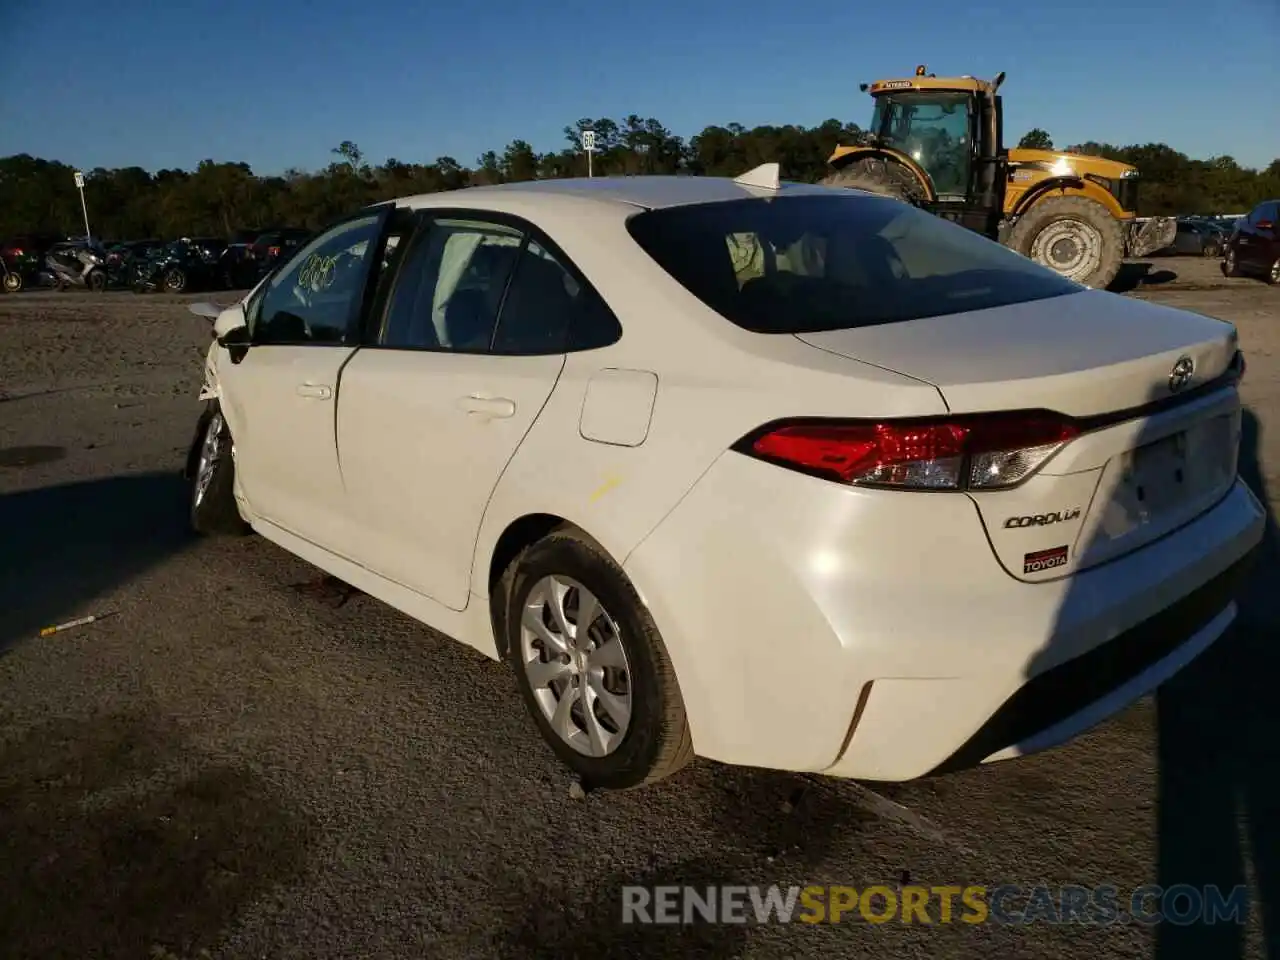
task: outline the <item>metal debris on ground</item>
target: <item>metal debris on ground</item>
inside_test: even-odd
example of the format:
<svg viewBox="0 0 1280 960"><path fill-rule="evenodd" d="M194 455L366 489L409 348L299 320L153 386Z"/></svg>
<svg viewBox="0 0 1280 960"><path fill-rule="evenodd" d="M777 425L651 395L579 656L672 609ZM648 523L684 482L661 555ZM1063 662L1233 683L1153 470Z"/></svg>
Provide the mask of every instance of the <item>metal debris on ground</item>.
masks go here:
<svg viewBox="0 0 1280 960"><path fill-rule="evenodd" d="M40 637L46 637L76 627L100 621L117 614L113 611L106 613L86 616L59 624L42 628L39 633Z"/></svg>

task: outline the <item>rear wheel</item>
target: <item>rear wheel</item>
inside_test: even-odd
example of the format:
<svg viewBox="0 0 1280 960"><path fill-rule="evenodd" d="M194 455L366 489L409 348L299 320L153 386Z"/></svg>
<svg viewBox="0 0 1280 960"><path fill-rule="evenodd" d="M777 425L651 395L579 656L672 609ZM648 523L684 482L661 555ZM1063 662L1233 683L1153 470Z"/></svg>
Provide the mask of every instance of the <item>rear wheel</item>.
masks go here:
<svg viewBox="0 0 1280 960"><path fill-rule="evenodd" d="M891 197L916 205L925 201L926 195L917 178L903 164L877 157L869 157L849 162L820 181L822 185L859 189Z"/></svg>
<svg viewBox="0 0 1280 960"><path fill-rule="evenodd" d="M1066 196L1046 199L1035 203L1029 211L1021 216L1010 232L1007 246L1070 279L1094 288L1105 288L1115 277L1123 260L1124 236L1120 225L1104 206L1085 197Z"/></svg>
<svg viewBox="0 0 1280 960"><path fill-rule="evenodd" d="M107 288L107 278L104 271L95 269L91 271L87 279L87 286L90 291L96 293L101 293Z"/></svg>
<svg viewBox="0 0 1280 960"><path fill-rule="evenodd" d="M1268 273L1268 282L1273 285L1280 285L1280 259L1277 259L1272 265Z"/></svg>
<svg viewBox="0 0 1280 960"><path fill-rule="evenodd" d="M163 285L166 292L173 293L181 293L187 287L187 277L183 270L176 268L171 268L164 273L163 280Z"/></svg>
<svg viewBox="0 0 1280 960"><path fill-rule="evenodd" d="M3 279L3 288L6 293L18 293L23 289L24 283L22 275L15 271L5 272Z"/></svg>
<svg viewBox="0 0 1280 960"><path fill-rule="evenodd" d="M1241 272L1239 266L1235 249L1232 247L1228 246L1223 262L1222 270L1225 276L1231 278L1235 278L1241 276Z"/></svg>
<svg viewBox="0 0 1280 960"><path fill-rule="evenodd" d="M691 736L675 672L655 624L623 571L593 540L567 526L529 547L510 565L500 584L506 599L504 625L506 648L523 698L539 730L556 754L588 786L621 789L659 780L684 767L693 757Z"/></svg>

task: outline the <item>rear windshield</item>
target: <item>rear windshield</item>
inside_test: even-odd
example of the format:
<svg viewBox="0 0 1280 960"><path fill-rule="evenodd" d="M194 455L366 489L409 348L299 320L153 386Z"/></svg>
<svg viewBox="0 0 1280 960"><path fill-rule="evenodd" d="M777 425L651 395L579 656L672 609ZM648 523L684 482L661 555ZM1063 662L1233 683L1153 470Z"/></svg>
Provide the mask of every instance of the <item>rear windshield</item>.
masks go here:
<svg viewBox="0 0 1280 960"><path fill-rule="evenodd" d="M639 213L627 221L631 236L661 267L702 302L738 326L759 333L805 333L883 324L1004 306L1078 292L1085 288L980 235L911 206L883 198L834 193L830 195L749 199L666 208Z"/></svg>

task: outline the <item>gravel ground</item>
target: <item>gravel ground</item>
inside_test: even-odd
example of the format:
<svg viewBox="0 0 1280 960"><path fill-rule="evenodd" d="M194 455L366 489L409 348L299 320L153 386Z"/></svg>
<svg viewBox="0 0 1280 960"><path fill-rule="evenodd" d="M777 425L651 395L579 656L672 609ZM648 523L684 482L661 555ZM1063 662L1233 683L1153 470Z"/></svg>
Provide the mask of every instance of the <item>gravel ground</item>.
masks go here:
<svg viewBox="0 0 1280 960"><path fill-rule="evenodd" d="M199 408L195 398L208 324L184 311L189 298L34 293L0 299L0 880L0 955L10 957L625 957L1094 957L1280 957L1280 842L1275 539L1244 602L1241 625L1159 694L1064 748L1036 757L913 784L877 787L699 763L670 781L640 792L571 799L568 779L539 741L506 669L369 599L329 589L316 570L258 538L195 541L186 534L180 465ZM666 883L1113 884L1126 894L1143 883L1251 884L1251 913L1245 927L909 924L621 927L621 885ZM1250 409L1242 469L1259 490L1280 491L1280 289L1220 277L1213 262L1163 260L1133 294L1235 321L1250 365L1243 394ZM39 640L41 626L103 611L112 618ZM49 448L18 466L4 452L20 445Z"/></svg>

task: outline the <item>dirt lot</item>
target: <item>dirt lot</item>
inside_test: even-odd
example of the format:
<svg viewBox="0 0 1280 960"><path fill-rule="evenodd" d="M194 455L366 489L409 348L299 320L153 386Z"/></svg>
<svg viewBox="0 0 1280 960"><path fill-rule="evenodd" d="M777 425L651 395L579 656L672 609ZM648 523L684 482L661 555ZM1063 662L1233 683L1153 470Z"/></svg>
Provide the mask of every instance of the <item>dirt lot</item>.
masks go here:
<svg viewBox="0 0 1280 960"><path fill-rule="evenodd" d="M209 329L175 298L35 293L0 299L0 868L0 955L8 957L384 957L697 956L716 957L1187 957L1203 960L1280 956L1280 696L1274 539L1235 630L1160 694L1065 748L1026 760L904 786L864 786L699 763L668 783L639 793L570 799L567 779L528 723L508 671L371 600L317 588L317 572L260 539L197 541L186 535L180 463L195 420L199 368ZM1247 926L911 925L620 927L620 886L661 883L1112 884L1127 894L1142 883L1253 885ZM1250 364L1243 393L1251 412L1241 467L1254 485L1280 493L1280 290L1220 277L1213 262L1161 260L1134 293L1236 322ZM39 640L43 625L104 611L112 618ZM5 465L5 449L47 446L41 462Z"/></svg>

